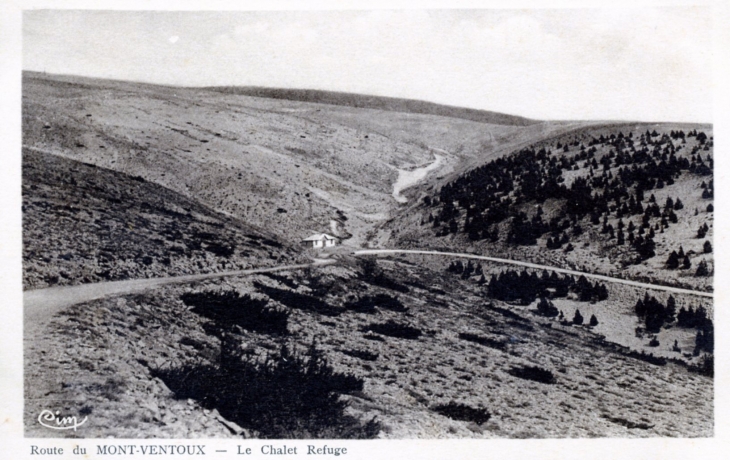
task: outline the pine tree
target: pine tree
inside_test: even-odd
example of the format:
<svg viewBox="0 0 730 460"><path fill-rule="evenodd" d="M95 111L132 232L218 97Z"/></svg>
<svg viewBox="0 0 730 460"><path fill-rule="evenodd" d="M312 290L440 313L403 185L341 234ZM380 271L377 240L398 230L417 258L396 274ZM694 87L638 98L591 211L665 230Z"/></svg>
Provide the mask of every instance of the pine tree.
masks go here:
<svg viewBox="0 0 730 460"><path fill-rule="evenodd" d="M545 298L541 297L539 302L537 306L538 314L548 317L554 317L558 316L559 312L552 302Z"/></svg>
<svg viewBox="0 0 730 460"><path fill-rule="evenodd" d="M709 276L709 270L706 261L702 260L698 265L695 274L696 277L704 277Z"/></svg>
<svg viewBox="0 0 730 460"><path fill-rule="evenodd" d="M677 269L679 266L679 259L678 255L676 251L672 251L669 256L667 260L666 265L668 269Z"/></svg>
<svg viewBox="0 0 730 460"><path fill-rule="evenodd" d="M687 269L691 268L691 262L688 255L687 257L685 254L682 265L682 269Z"/></svg>
<svg viewBox="0 0 730 460"><path fill-rule="evenodd" d="M577 325L582 325L584 320L583 316L580 313L578 309L576 309L572 322Z"/></svg>
<svg viewBox="0 0 730 460"><path fill-rule="evenodd" d="M676 300L671 294L668 298L667 303L665 310L665 322L670 323L674 322L675 318L676 310Z"/></svg>
<svg viewBox="0 0 730 460"><path fill-rule="evenodd" d="M595 315L593 314L590 319L589 325L593 327L597 326L598 325L598 321Z"/></svg>
<svg viewBox="0 0 730 460"><path fill-rule="evenodd" d="M673 347L672 346L672 351L676 352L678 353L682 351L678 345L678 341L675 339Z"/></svg>
<svg viewBox="0 0 730 460"><path fill-rule="evenodd" d="M710 242L709 241L705 241L703 247L703 252L706 253L712 253L712 246Z"/></svg>

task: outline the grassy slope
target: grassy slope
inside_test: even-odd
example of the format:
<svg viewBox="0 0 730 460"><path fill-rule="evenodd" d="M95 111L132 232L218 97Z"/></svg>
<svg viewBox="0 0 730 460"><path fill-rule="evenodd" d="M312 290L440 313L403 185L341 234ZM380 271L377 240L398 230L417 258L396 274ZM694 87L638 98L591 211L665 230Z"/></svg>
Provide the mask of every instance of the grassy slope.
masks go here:
<svg viewBox="0 0 730 460"><path fill-rule="evenodd" d="M234 219L215 212L168 189L141 179L53 155L26 150L23 154L23 252L24 288L29 288L124 279L211 272L277 264L293 259L296 255L270 235L266 235Z"/></svg>
<svg viewBox="0 0 730 460"><path fill-rule="evenodd" d="M701 181L709 182L713 176L699 176L685 171L674 184L645 192L644 207L653 193L659 206L663 208L667 197L681 198L685 208L676 211L679 223L670 225L664 232L656 234L656 256L637 265L628 263L633 254L628 245L620 246L600 233L600 227L591 226L587 217L580 222L585 234L571 240L575 250L569 253L546 249L547 234L540 238L536 246L510 246L505 243L509 219L500 224L500 242L494 243L486 241L471 241L462 233L437 237L431 226L420 224L435 210L415 201L391 221L382 226L381 234L390 235L389 245L396 247L421 247L444 248L517 259L561 267L574 267L587 271L610 274L662 283L685 285L697 289L711 289L712 277L693 277L696 266L702 260L706 260L712 270L712 254L701 254L704 240L713 241L713 214L705 211L712 199L702 199ZM594 137L632 131L636 139L648 129L661 134L680 129L688 132L692 129L704 130L708 136L712 136L712 127L704 125L645 124L635 123L584 127L554 138L533 143L538 149L544 146L556 152L556 143L577 140L586 142ZM686 251L693 251L692 268L688 270L667 270L664 264L670 252L679 249L680 244ZM451 176L417 191L419 200L428 195L435 196L438 189L454 177ZM563 173L568 185L576 177L588 175L588 169L581 160L578 170ZM564 202L549 200L543 204L547 219L564 206ZM687 138L687 142L677 154L678 157L689 157L689 153L696 144L695 138ZM696 239L697 229L706 222L710 229L705 238ZM530 217L535 213L536 205L528 202L522 209ZM627 226L632 219L636 225L641 223L640 216L627 216L622 219ZM598 146L597 161L608 152L607 146ZM608 222L616 228L619 220L612 215ZM711 147L709 151L700 150L703 157L714 155ZM569 158L579 152L572 146L570 152L565 154ZM618 168L613 166L610 171L615 175ZM699 212L697 216L693 215L696 208ZM659 220L653 218L652 225Z"/></svg>
<svg viewBox="0 0 730 460"><path fill-rule="evenodd" d="M218 419L214 408L197 401L178 399L160 379L150 377L150 369L187 363L216 363L219 341L201 319L178 299L183 292L231 288L265 299L261 285L308 295L318 289L318 298L340 313L329 317L303 309L295 300L269 303L290 310L288 343L302 351L314 340L337 371L355 374L365 380L364 392L346 397L350 403L349 414L366 421L376 416L383 425L382 438L512 437L581 437L712 436L712 379L694 374L679 365L656 366L626 355L621 349L607 345L586 328L566 326L535 316L528 307L516 310L519 318L491 309L474 284L406 262L384 260L378 264L389 278L410 286L407 294L366 283L354 266L327 267L321 272L284 274L277 277L258 276L221 283L216 281L190 287L168 287L154 293L97 301L71 308L52 324L47 335L28 352L27 371L27 429L31 436L46 436L50 433L37 429L34 417L46 398L64 399L62 411L89 413L89 425L77 434L90 437L225 437L233 435ZM401 313L380 308L372 315L342 309L351 294L361 295L384 293L398 298L410 310ZM484 425L454 420L434 412L435 406L452 402L487 410L493 417ZM419 329L424 333L415 341L366 332L370 324L393 320ZM278 338L244 330L236 335L243 347L259 357L277 348ZM513 367L538 366L554 373L557 382L551 385L521 379L508 373ZM459 339L460 333L473 333L503 344L502 350ZM611 307L603 302L588 307L603 320L610 322L604 311ZM378 356L374 361L363 360L344 353L363 350ZM256 424L242 427L255 436ZM628 288L623 294L642 295ZM515 308L496 301L496 307Z"/></svg>

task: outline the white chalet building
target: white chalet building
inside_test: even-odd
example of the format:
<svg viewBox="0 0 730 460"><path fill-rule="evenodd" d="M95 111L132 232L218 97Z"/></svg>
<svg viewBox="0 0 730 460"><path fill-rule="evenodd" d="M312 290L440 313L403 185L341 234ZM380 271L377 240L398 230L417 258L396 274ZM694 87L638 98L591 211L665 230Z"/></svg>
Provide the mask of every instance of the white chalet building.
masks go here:
<svg viewBox="0 0 730 460"><path fill-rule="evenodd" d="M315 234L308 237L302 240L303 244L308 248L317 248L334 247L336 244L336 239L335 237L325 233L320 234Z"/></svg>

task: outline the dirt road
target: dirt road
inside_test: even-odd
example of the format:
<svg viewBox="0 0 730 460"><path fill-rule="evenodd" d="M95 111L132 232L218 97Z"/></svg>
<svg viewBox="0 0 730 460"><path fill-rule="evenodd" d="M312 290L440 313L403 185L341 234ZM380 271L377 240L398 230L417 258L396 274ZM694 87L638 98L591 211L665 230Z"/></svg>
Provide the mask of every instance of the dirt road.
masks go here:
<svg viewBox="0 0 730 460"><path fill-rule="evenodd" d="M578 271L506 259L460 253L420 250L377 249L372 249L368 250L358 250L353 253L357 255L400 254L413 254L441 256L474 259L514 265L537 269L543 269L571 275L581 276L613 283L622 284L649 289L713 298L713 293L645 283Z"/></svg>
<svg viewBox="0 0 730 460"><path fill-rule="evenodd" d="M216 273L145 279L139 279L97 283L69 286L62 286L33 290L24 292L23 300L24 306L24 322L25 336L30 337L36 332L41 330L54 315L63 309L72 305L110 296L133 293L170 284L176 284L225 277L242 276L288 270L296 270L306 268L334 264L336 260L315 259L313 263L234 271Z"/></svg>

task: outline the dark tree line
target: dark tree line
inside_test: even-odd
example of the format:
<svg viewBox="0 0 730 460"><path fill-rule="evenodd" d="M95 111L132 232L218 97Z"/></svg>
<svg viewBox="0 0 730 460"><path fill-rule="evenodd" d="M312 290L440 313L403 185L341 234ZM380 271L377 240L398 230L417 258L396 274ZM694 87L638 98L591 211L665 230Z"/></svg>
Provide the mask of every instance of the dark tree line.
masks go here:
<svg viewBox="0 0 730 460"><path fill-rule="evenodd" d="M605 285L588 281L584 276L580 276L577 280L571 275L560 276L554 272L543 271L539 277L536 272L507 270L497 275L492 275L487 287L487 293L489 297L499 300L511 302L518 302L523 305L527 305L535 301L538 297L547 299L567 297L570 292L575 293L579 301L588 302L602 301L608 299L608 291Z"/></svg>

